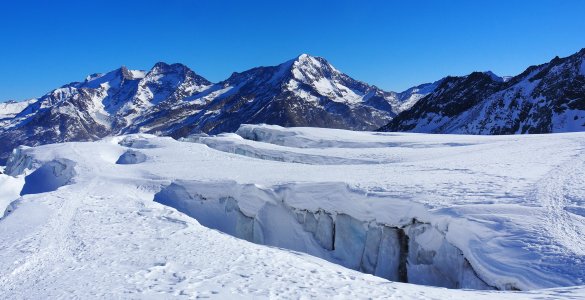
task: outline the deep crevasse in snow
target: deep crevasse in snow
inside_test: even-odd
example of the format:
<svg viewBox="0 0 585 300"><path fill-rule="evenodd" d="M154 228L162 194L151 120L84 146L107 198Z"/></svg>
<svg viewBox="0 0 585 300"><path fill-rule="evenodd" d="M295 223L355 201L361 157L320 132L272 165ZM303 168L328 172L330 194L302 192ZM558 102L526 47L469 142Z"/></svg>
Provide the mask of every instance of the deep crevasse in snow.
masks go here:
<svg viewBox="0 0 585 300"><path fill-rule="evenodd" d="M257 202L246 213L240 209L238 199L232 196L219 196L204 191L214 190L218 183L212 185L194 182L178 182L167 186L154 196L155 201L175 208L195 218L203 225L255 243L304 252L342 265L349 268L382 277L390 280L450 288L493 289L479 278L461 251L449 243L445 238L444 234L431 225L414 220L400 227L390 226L372 221L359 220L347 214L324 211L310 211L288 206L285 199L281 202L277 199L286 193L268 193L254 186L236 187L237 192L249 202ZM265 195L253 200L249 198L261 194ZM274 196L274 199L263 200L267 195ZM225 187L234 183L226 182Z"/></svg>

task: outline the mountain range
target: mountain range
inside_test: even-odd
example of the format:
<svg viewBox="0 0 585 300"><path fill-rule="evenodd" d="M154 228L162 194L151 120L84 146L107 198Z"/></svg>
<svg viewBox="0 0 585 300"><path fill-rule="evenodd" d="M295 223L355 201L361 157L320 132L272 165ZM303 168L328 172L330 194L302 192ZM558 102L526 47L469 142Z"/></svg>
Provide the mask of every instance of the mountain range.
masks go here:
<svg viewBox="0 0 585 300"><path fill-rule="evenodd" d="M547 63L530 67L516 77L500 78L489 72L476 72L460 77L447 77L431 92L415 104L407 111L402 112L388 124L379 130L386 131L404 131L429 133L478 134L532 134L579 131L585 131L585 49L566 58L556 57Z"/></svg>
<svg viewBox="0 0 585 300"><path fill-rule="evenodd" d="M242 124L266 123L275 125L321 127L361 130L404 131L434 133L500 134L582 131L585 125L585 49L567 58L555 58L548 63L530 67L521 74L511 77L500 77L490 72L476 72L460 77L449 76L432 83L423 84L399 93L386 91L352 78L338 70L323 58L303 54L277 66L258 67L239 73L234 73L224 81L212 83L182 64L156 63L149 71L131 70L124 67L105 73L89 75L84 81L70 83L54 90L39 98L18 102L0 102L0 164L4 163L11 151L19 145L33 146L58 142L95 140L107 136L142 132L179 138L194 133L214 134L235 131Z"/></svg>
<svg viewBox="0 0 585 300"><path fill-rule="evenodd" d="M123 67L104 74L92 74L83 81L67 84L39 98L25 101L5 103L0 108L0 163L5 161L11 150L20 144L32 146L58 142L95 140L110 135L144 132L175 137L182 137L192 133L216 133L234 131L243 123L266 123L287 126L311 126L363 130L374 130L386 124L399 113L408 108L432 89L428 84L400 93L388 92L354 79L337 70L323 58L303 54L278 66L258 67L239 73L234 73L227 79L218 83L212 83L181 64L156 63L150 71L131 70Z"/></svg>

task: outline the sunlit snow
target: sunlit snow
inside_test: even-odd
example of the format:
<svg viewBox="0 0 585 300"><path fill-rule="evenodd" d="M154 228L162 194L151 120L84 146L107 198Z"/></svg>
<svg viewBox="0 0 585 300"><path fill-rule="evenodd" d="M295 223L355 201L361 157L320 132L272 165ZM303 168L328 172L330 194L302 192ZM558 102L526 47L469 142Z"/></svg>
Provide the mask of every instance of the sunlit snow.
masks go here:
<svg viewBox="0 0 585 300"><path fill-rule="evenodd" d="M315 128L287 128L265 125L243 125L236 133L217 136L192 136L180 141L148 135L134 135L111 138L96 142L56 144L15 150L0 181L0 204L8 208L0 223L0 292L3 298L76 297L152 297L289 298L307 297L453 299L535 299L544 297L569 298L585 297L584 281L585 233L584 133L518 136L472 136L358 132ZM484 289L480 291L435 288L427 285ZM489 289L518 289L524 292L497 292ZM395 282L386 279L407 281L418 285Z"/></svg>

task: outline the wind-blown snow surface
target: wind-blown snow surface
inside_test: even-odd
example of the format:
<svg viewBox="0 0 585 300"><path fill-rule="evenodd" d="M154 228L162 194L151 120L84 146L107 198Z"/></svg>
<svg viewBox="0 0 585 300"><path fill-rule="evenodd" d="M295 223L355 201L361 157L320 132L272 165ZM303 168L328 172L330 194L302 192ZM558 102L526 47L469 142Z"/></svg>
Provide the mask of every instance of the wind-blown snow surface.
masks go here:
<svg viewBox="0 0 585 300"><path fill-rule="evenodd" d="M139 297L266 297L415 298L419 299L472 297L490 299L579 298L585 295L584 285L585 233L584 133L517 136L465 136L355 132L339 130L245 125L235 135L189 137L185 142L145 135L112 138L97 142L56 144L15 150L5 171L10 175L25 174L22 185L39 180L41 174L48 183L44 191L23 192L0 222L0 295L5 298L78 297L84 298ZM558 287L554 289L511 292L452 290L393 282L342 267L338 264L380 276L413 282L442 285L456 284L469 287L529 290ZM288 250L252 244L244 240L307 252L330 261ZM242 238L237 239L202 226L198 222Z"/></svg>

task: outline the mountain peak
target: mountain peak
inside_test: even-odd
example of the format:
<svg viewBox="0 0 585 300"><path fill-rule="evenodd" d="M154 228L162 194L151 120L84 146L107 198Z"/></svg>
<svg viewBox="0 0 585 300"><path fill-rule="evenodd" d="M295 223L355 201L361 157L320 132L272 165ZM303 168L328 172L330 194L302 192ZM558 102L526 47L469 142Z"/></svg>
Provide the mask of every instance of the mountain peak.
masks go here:
<svg viewBox="0 0 585 300"><path fill-rule="evenodd" d="M129 80L135 79L134 78L133 73L125 66L124 65L120 67L119 70L122 75L123 78Z"/></svg>
<svg viewBox="0 0 585 300"><path fill-rule="evenodd" d="M157 76L162 75L166 76L167 75L178 76L181 78L191 78L195 80L199 85L208 85L212 84L208 80L201 76L197 74L187 66L180 63L176 63L170 64L163 62L157 62L149 72L147 76Z"/></svg>
<svg viewBox="0 0 585 300"><path fill-rule="evenodd" d="M303 54L298 55L296 59L295 60L299 61L306 60L312 58L317 58L315 57L305 53L301 53Z"/></svg>
<svg viewBox="0 0 585 300"><path fill-rule="evenodd" d="M169 64L165 62L161 61L158 62L154 64L153 69L158 68L165 68L169 67Z"/></svg>
<svg viewBox="0 0 585 300"><path fill-rule="evenodd" d="M120 82L126 80L134 80L139 79L144 77L144 72L135 70L129 70L126 66L122 66L118 68L113 70L106 73L95 73L87 76L84 82L80 83L75 83L66 85L63 87L72 86L70 85L77 86L78 84L82 87L97 88L102 84L108 82Z"/></svg>
<svg viewBox="0 0 585 300"><path fill-rule="evenodd" d="M293 59L293 64L297 65L302 64L308 64L318 66L320 67L322 64L329 65L329 63L323 58L314 56L304 53L296 57L296 59Z"/></svg>
<svg viewBox="0 0 585 300"><path fill-rule="evenodd" d="M503 82L507 81L507 78L499 76L491 71L487 70L489 71L482 72L487 75L493 80L497 82Z"/></svg>
<svg viewBox="0 0 585 300"><path fill-rule="evenodd" d="M85 79L86 82L88 82L98 78L104 75L104 73L95 73L88 75Z"/></svg>
<svg viewBox="0 0 585 300"><path fill-rule="evenodd" d="M290 67L291 71L296 79L303 81L307 79L311 80L316 79L323 77L328 78L341 74L338 70L333 67L328 61L321 57L317 57L306 54L301 54L295 59L290 62Z"/></svg>
<svg viewBox="0 0 585 300"><path fill-rule="evenodd" d="M153 67L150 72L160 73L177 72L186 72L191 71L187 66L182 64L178 63L169 64L165 62L157 62Z"/></svg>

